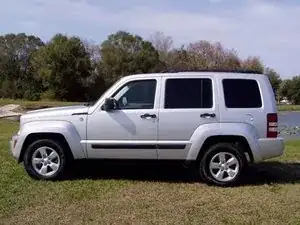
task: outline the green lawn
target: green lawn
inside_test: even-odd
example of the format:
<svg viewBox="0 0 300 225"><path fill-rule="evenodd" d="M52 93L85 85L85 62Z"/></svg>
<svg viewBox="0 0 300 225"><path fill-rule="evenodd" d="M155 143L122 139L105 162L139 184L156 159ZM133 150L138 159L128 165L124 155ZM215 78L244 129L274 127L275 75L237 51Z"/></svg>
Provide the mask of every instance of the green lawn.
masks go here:
<svg viewBox="0 0 300 225"><path fill-rule="evenodd" d="M70 105L79 104L78 102L72 102L54 101L32 101L20 100L6 99L0 98L0 106L3 106L9 104L16 104L21 106L22 107L18 110L33 110L42 108L55 107L62 106L66 106Z"/></svg>
<svg viewBox="0 0 300 225"><path fill-rule="evenodd" d="M300 105L279 105L277 106L279 111L300 111Z"/></svg>
<svg viewBox="0 0 300 225"><path fill-rule="evenodd" d="M22 164L18 165L8 152L8 141L13 132L17 131L18 123L0 119L0 224L198 224L300 224L300 141L294 141L286 143L286 151L283 157L251 168L245 177L244 185L234 188L224 188L209 186L198 181L190 171L186 171L177 166L165 167L161 165L141 165L136 167L132 165L101 165L97 162L86 164L81 164L75 167L74 176L69 180L57 182L43 182L32 180L24 171Z"/></svg>

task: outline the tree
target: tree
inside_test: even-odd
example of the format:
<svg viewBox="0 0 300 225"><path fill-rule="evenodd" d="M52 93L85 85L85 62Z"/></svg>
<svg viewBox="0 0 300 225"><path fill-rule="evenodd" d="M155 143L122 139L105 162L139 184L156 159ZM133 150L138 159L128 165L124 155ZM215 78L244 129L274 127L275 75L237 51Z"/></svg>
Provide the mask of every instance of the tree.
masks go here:
<svg viewBox="0 0 300 225"><path fill-rule="evenodd" d="M290 91L292 87L292 83L291 79L285 79L287 80L283 80L280 85L278 91L278 93L277 93L279 97L279 99L287 98L290 102L291 100L291 94L289 93L289 89Z"/></svg>
<svg viewBox="0 0 300 225"><path fill-rule="evenodd" d="M1 87L0 91L1 97L8 98L15 98L15 94L16 94L15 92L16 90L14 82L9 80L5 80L1 83Z"/></svg>
<svg viewBox="0 0 300 225"><path fill-rule="evenodd" d="M33 63L37 79L41 81L43 85L43 91L47 91L49 93L53 93L53 97L60 100L74 100L76 101L83 100L84 94L86 90L85 81L90 75L92 69L90 56L85 47L83 42L77 37L68 37L61 34L56 34L46 46L40 49L34 56Z"/></svg>
<svg viewBox="0 0 300 225"><path fill-rule="evenodd" d="M156 32L151 35L149 41L143 39L139 36L123 31L119 31L111 35L100 45L74 36L68 37L58 33L46 44L38 37L21 33L16 34L10 33L0 37L0 97L23 98L30 100L37 100L41 98L64 100L95 100L113 83L120 78L129 74L172 71L219 70L255 71L259 73L265 73L269 78L275 94L276 99L280 100L284 96L295 103L299 103L300 75L288 80L282 81L278 73L271 68L265 68L259 57L248 56L244 61L238 55L235 50L225 48L220 42L197 41L177 48L173 48L173 39L162 32Z"/></svg>
<svg viewBox="0 0 300 225"><path fill-rule="evenodd" d="M250 56L246 58L242 63L242 65L241 65L244 70L248 70L255 71L262 74L264 72L264 68L263 64L260 59L261 58L257 57Z"/></svg>
<svg viewBox="0 0 300 225"><path fill-rule="evenodd" d="M100 53L100 49L99 45L95 44L93 41L83 40L83 44L85 48L87 53L89 54L91 61L93 65L93 66L97 67L96 66L99 62L101 58Z"/></svg>
<svg viewBox="0 0 300 225"><path fill-rule="evenodd" d="M300 104L300 75L298 76L296 76L291 79L283 80L280 86L278 93L281 98L285 97L294 104Z"/></svg>
<svg viewBox="0 0 300 225"><path fill-rule="evenodd" d="M165 63L165 70L168 71L173 71L171 70L177 71L181 71L190 70L191 68L191 66L189 60L189 56L187 51L184 46L181 46L181 47L177 49L174 49L168 53L168 58Z"/></svg>
<svg viewBox="0 0 300 225"><path fill-rule="evenodd" d="M172 49L173 45L173 40L171 36L167 36L162 32L158 31L151 35L150 40L156 50L158 51L159 55L161 61L165 63L168 59L169 54Z"/></svg>
<svg viewBox="0 0 300 225"><path fill-rule="evenodd" d="M240 68L240 60L236 54L233 50L225 49L219 42L215 43L211 43L207 41L199 41L194 43L190 43L187 48L189 59L190 67L196 70L199 69L230 69L232 70Z"/></svg>
<svg viewBox="0 0 300 225"><path fill-rule="evenodd" d="M264 72L268 77L273 88L276 99L278 99L278 92L280 85L282 81L279 74L274 70L268 67L267 67Z"/></svg>
<svg viewBox="0 0 300 225"><path fill-rule="evenodd" d="M107 89L104 78L104 75L102 69L100 65L101 56L100 53L100 48L98 44L97 46L94 42L85 40L86 41L83 41L85 48L89 55L91 60L91 72L90 76L85 79L84 80L84 85L86 88L85 98L90 101L93 101L99 98L103 92Z"/></svg>
<svg viewBox="0 0 300 225"><path fill-rule="evenodd" d="M41 39L35 36L31 35L27 35L23 33L17 34L7 34L3 36L0 36L0 81L9 81L16 86L15 92L13 95L14 97L23 98L25 92L29 93L29 92L33 93L38 91L38 86L33 77L31 65L31 59L33 54L40 48L45 45L44 44ZM26 96L30 99L31 95Z"/></svg>
<svg viewBox="0 0 300 225"><path fill-rule="evenodd" d="M118 79L123 76L131 74L140 73L145 73L152 72L156 70L157 66L160 62L158 53L153 46L151 42L143 40L140 36L134 35L124 31L118 31L118 32L109 36L108 39L103 42L100 48L101 58L100 65L99 65L101 69L105 75L105 79L108 85L110 85Z"/></svg>

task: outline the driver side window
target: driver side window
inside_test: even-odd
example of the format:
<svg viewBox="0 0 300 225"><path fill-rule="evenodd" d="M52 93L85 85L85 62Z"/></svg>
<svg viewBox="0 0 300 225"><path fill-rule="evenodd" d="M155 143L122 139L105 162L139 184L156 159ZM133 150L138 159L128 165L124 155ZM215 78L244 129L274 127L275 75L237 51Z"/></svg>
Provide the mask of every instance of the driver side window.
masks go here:
<svg viewBox="0 0 300 225"><path fill-rule="evenodd" d="M126 84L117 91L112 97L116 100L118 107L118 109L152 109L154 108L154 104L156 87L156 80L151 79L153 80L145 80L133 81Z"/></svg>

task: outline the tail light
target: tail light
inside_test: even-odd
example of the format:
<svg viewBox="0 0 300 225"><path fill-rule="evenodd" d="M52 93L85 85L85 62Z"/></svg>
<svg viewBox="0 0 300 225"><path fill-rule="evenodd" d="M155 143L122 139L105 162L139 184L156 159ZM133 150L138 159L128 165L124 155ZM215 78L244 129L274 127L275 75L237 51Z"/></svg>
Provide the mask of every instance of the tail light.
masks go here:
<svg viewBox="0 0 300 225"><path fill-rule="evenodd" d="M267 138L276 138L278 135L278 118L277 113L270 113L268 114L267 115Z"/></svg>

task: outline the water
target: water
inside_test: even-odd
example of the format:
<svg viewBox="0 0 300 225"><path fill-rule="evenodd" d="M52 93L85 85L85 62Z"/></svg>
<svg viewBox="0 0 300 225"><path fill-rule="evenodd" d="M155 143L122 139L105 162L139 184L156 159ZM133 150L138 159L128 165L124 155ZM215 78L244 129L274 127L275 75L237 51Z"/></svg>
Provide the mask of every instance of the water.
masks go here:
<svg viewBox="0 0 300 225"><path fill-rule="evenodd" d="M282 136L286 139L300 139L300 112L280 112L278 115L278 119L280 135Z"/></svg>

